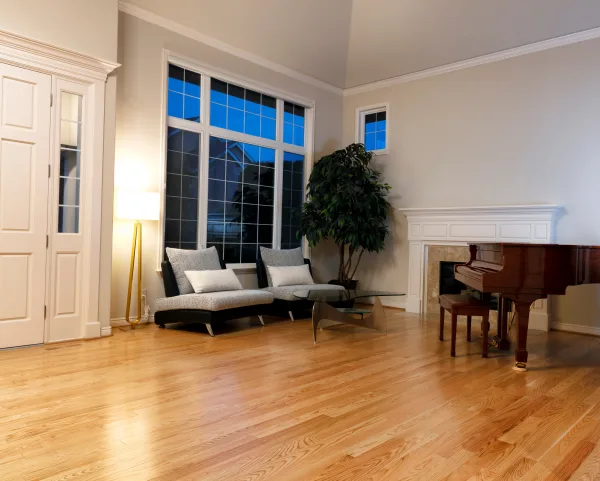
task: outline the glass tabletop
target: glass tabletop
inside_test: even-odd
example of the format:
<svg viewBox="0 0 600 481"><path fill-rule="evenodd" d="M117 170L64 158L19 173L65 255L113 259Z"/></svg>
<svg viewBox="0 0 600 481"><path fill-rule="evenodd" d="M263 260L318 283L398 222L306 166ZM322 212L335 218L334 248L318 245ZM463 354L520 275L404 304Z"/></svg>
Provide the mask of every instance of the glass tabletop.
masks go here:
<svg viewBox="0 0 600 481"><path fill-rule="evenodd" d="M303 290L294 292L294 296L300 299L313 301L332 302L338 302L349 301L361 298L372 297L405 296L405 293L383 291L367 290Z"/></svg>

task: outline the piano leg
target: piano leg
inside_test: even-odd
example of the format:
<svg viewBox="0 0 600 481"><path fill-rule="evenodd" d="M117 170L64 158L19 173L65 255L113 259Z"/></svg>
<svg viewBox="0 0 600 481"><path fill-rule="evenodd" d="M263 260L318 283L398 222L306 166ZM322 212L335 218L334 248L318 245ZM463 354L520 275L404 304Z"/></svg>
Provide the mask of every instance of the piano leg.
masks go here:
<svg viewBox="0 0 600 481"><path fill-rule="evenodd" d="M528 358L527 345L527 341L529 318L531 305L535 300L531 300L515 300L515 305L517 317L517 348L515 352L515 361L516 361L514 369L522 372L527 371L527 362Z"/></svg>

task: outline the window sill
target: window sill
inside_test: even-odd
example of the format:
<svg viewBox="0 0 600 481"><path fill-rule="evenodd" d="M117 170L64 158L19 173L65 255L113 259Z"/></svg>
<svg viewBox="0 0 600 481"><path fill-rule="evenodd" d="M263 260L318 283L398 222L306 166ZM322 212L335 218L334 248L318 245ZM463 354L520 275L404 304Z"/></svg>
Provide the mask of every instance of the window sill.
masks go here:
<svg viewBox="0 0 600 481"><path fill-rule="evenodd" d="M383 155L388 155L389 153L389 149L385 148L387 149L375 150L371 151L373 154L378 156Z"/></svg>
<svg viewBox="0 0 600 481"><path fill-rule="evenodd" d="M239 264L227 264L226 267L240 273L254 273L256 270L256 263L241 263ZM161 268L157 268L156 273L162 276L162 272Z"/></svg>

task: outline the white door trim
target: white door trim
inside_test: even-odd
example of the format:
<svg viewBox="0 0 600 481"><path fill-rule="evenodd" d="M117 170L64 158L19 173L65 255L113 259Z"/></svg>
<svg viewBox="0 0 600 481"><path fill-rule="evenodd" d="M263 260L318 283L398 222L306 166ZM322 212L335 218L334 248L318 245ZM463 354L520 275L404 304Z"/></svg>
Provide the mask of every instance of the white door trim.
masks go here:
<svg viewBox="0 0 600 481"><path fill-rule="evenodd" d="M86 55L2 30L0 30L0 61L46 73L83 80L88 82L99 81L105 82L108 75L120 65L116 63Z"/></svg>
<svg viewBox="0 0 600 481"><path fill-rule="evenodd" d="M47 319L44 342L54 342L76 338L91 338L100 337L102 333L98 315L98 311L102 185L102 169L104 149L104 110L105 84L108 76L119 64L83 54L8 32L0 30L0 62L52 75L54 96L53 110L60 100L56 82L65 81L77 82L81 87L82 95L85 95L87 109L86 118L88 135L86 141L87 154L86 159L88 170L87 181L81 192L81 206L85 209L80 218L80 226L84 234L81 266L82 278L86 280L81 284L81 315L75 325L66 330L61 328L53 331L49 325L51 318ZM55 297L55 285L56 273L48 270L47 274L46 305ZM54 189L50 191L49 204L49 212L54 213L53 207L58 201L58 192ZM55 140L58 130L57 119L53 112L49 135ZM55 219L50 218L48 224L48 233L52 244L56 223ZM61 142L54 140L51 150L51 158L57 158ZM52 171L52 185L58 173L58 165L54 164Z"/></svg>

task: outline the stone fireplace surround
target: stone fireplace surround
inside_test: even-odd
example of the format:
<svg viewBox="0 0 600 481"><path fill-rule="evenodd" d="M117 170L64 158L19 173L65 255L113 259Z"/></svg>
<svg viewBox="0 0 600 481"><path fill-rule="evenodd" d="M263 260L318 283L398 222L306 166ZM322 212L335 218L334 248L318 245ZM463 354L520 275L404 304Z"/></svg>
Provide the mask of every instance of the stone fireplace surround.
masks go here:
<svg viewBox="0 0 600 481"><path fill-rule="evenodd" d="M426 275L428 250L430 246L465 246L470 243L485 242L551 243L554 239L555 219L560 207L555 205L517 205L511 206L428 208L401 208L397 210L406 215L408 222L409 264L408 287L406 302L406 312L421 313L425 311L426 295ZM529 328L548 331L550 323L547 298L537 301L532 308Z"/></svg>

